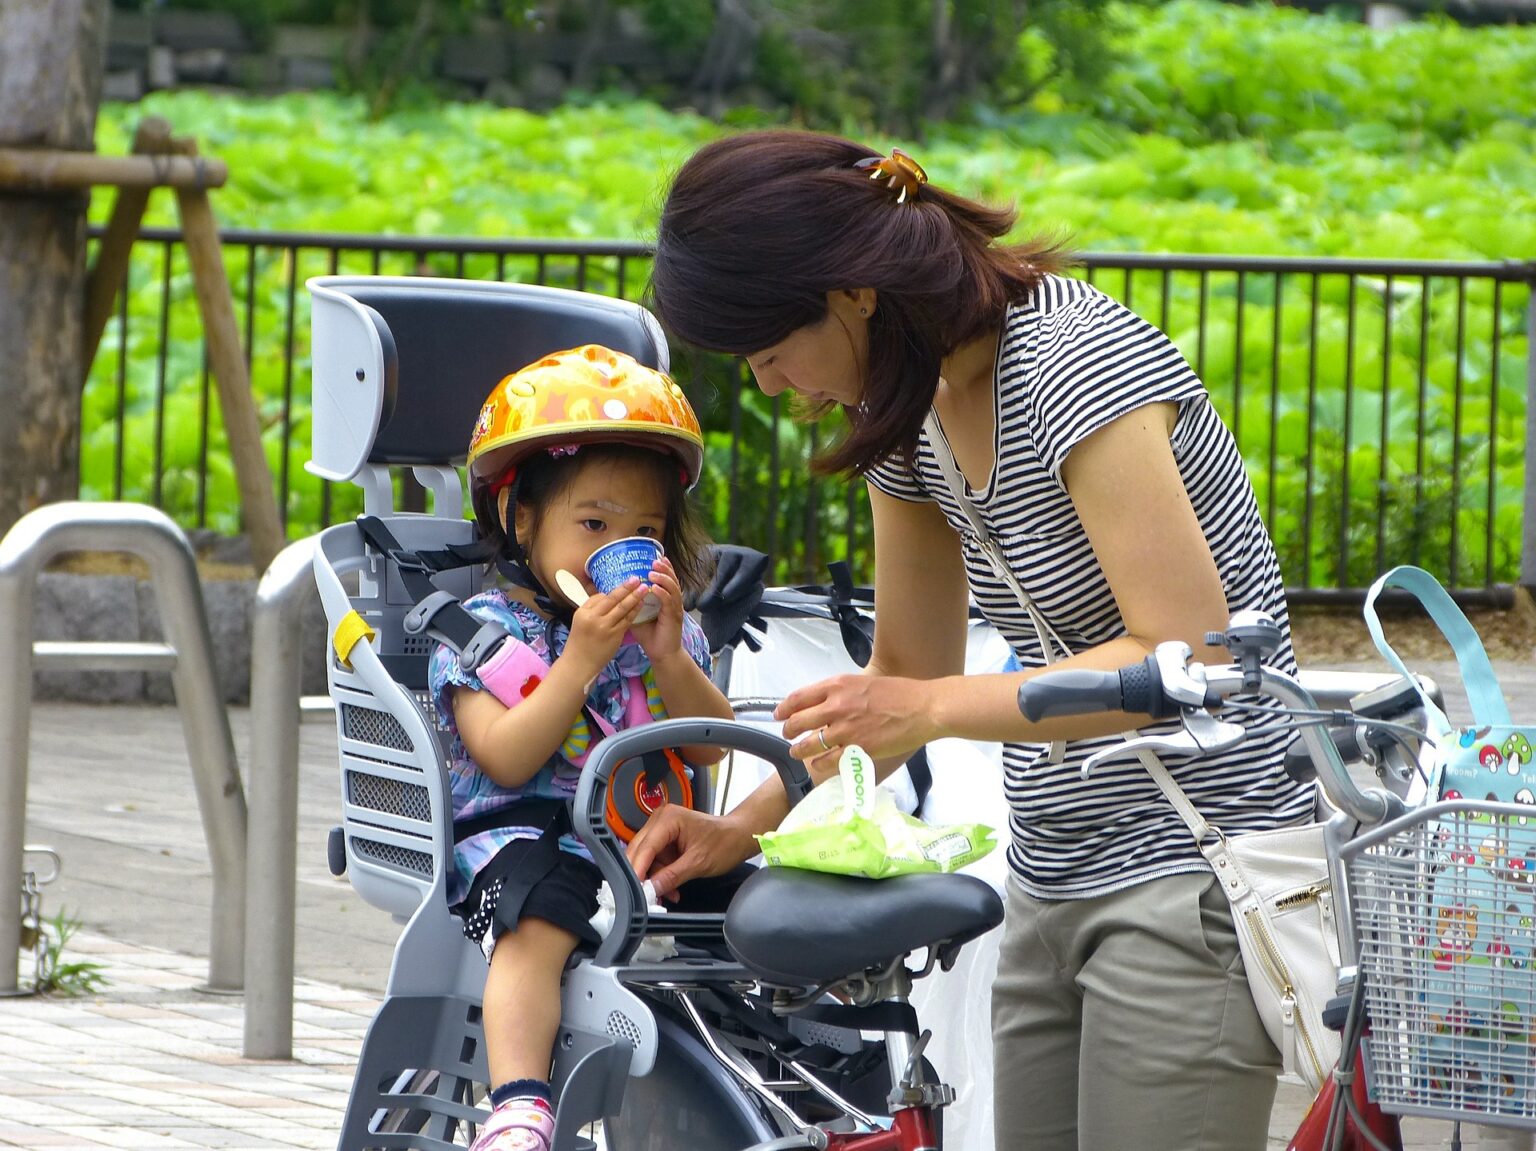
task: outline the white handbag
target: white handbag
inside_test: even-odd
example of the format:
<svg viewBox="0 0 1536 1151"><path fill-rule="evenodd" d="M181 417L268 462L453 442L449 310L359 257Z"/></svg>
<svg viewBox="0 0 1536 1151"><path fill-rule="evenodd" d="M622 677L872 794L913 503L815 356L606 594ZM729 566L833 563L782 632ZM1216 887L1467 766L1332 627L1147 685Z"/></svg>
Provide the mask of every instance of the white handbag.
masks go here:
<svg viewBox="0 0 1536 1151"><path fill-rule="evenodd" d="M1262 1022L1281 1055L1284 1075L1300 1079L1314 1094L1319 1091L1338 1060L1341 1036L1322 1023L1322 1011L1336 990L1340 959L1323 824L1315 823L1227 837L1204 820L1155 755L1145 751L1141 755L1143 765L1186 823L1230 902L1251 994Z"/></svg>
<svg viewBox="0 0 1536 1151"><path fill-rule="evenodd" d="M1322 823L1316 823L1228 837L1206 822L1154 753L1142 748L1137 757L1187 825L1229 899L1252 997L1264 1026L1281 1055L1285 1076L1301 1080L1314 1093L1320 1090L1338 1059L1341 1036L1322 1023L1322 1009L1335 993L1340 959ZM1010 568L970 498L932 410L924 424L947 486L972 527L978 545L998 576L1014 590L1038 634L1047 664L1072 652L1043 617ZM1063 745L1053 744L1051 760L1059 763Z"/></svg>

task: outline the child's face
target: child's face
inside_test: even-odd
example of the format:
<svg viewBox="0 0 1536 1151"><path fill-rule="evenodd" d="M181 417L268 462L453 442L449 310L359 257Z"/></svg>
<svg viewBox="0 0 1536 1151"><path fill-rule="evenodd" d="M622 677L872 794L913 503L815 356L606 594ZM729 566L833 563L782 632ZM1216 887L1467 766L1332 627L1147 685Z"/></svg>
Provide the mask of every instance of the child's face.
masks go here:
<svg viewBox="0 0 1536 1151"><path fill-rule="evenodd" d="M516 508L517 539L522 542L531 568L546 590L562 599L553 575L562 568L577 577L589 595L597 590L585 571L585 561L593 551L611 541L630 536L643 536L663 540L667 525L667 496L657 469L635 460L598 460L580 468L573 481L547 503L540 513L524 503Z"/></svg>

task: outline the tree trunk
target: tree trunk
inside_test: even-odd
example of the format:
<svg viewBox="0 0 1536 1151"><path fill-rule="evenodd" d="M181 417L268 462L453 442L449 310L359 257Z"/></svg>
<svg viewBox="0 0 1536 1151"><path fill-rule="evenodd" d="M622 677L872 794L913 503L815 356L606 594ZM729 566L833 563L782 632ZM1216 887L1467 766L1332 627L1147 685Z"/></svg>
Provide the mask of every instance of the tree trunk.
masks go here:
<svg viewBox="0 0 1536 1151"><path fill-rule="evenodd" d="M745 65L755 52L761 23L748 0L717 0L715 19L707 45L691 83L693 98L707 117L718 118L727 109L726 92L738 84Z"/></svg>
<svg viewBox="0 0 1536 1151"><path fill-rule="evenodd" d="M0 536L30 509L77 495L80 424L79 388L86 266L86 194L40 194L0 193L0 376ZM0 0L0 146L91 151L104 67L107 0Z"/></svg>

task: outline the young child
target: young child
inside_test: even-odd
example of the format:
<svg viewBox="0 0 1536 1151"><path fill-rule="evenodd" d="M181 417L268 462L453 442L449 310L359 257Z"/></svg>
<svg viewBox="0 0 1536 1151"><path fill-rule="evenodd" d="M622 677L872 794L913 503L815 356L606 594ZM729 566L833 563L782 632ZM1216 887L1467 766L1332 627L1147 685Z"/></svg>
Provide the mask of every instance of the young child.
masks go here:
<svg viewBox="0 0 1536 1151"><path fill-rule="evenodd" d="M700 627L683 611L683 594L703 585L707 541L686 498L703 462L703 443L696 417L671 379L605 347L587 346L546 358L502 380L481 411L470 445L469 468L475 513L527 586L483 592L464 604L475 616L500 624L510 635L472 675L451 649L439 646L431 661L430 684L439 717L453 736L450 755L456 843L448 899L489 961L483 1018L494 1110L471 1151L547 1151L555 1129L549 1075L559 1018L561 972L578 943L598 941L590 922L602 876L572 831L567 809L586 758L603 734L670 716L731 717L730 704L709 679L709 649ZM665 552L644 582L635 576L608 594L598 593L585 572L585 559L599 546L631 535L658 538ZM720 759L719 748L683 747L680 759L698 768ZM578 607L562 592L556 572L576 576L589 596ZM649 593L661 602L651 622L634 622Z"/></svg>

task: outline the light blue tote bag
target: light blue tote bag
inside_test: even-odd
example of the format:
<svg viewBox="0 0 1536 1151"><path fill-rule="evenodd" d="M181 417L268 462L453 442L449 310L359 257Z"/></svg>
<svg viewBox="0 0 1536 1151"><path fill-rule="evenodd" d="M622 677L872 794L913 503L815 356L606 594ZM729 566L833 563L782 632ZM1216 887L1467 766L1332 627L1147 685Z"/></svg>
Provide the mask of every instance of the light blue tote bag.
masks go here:
<svg viewBox="0 0 1536 1151"><path fill-rule="evenodd" d="M1525 1113L1533 1100L1533 955L1536 934L1536 722L1515 723L1476 630L1433 576L1419 568L1404 566L1389 571L1370 587L1363 614L1380 653L1420 691L1434 748L1429 794L1442 802L1410 854L1418 872L1414 885L1420 893L1408 947L1403 948L1404 976L1422 990L1418 1004L1401 1023L1421 1036L1411 1069L1424 1098L1455 1098L1472 1110ZM1401 588L1417 598L1453 648L1474 721L1469 727L1453 726L1429 698L1384 637L1374 604L1385 588Z"/></svg>

